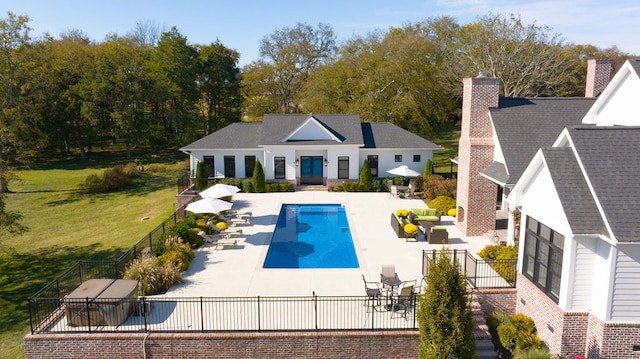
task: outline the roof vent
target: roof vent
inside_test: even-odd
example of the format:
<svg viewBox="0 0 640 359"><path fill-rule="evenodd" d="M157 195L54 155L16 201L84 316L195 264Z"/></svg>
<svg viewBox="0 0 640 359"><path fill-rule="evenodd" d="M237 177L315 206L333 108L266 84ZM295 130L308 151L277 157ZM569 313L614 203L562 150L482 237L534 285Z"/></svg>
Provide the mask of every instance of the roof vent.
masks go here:
<svg viewBox="0 0 640 359"><path fill-rule="evenodd" d="M477 78L486 78L487 76L485 72L484 71L480 71L479 73L478 71Z"/></svg>

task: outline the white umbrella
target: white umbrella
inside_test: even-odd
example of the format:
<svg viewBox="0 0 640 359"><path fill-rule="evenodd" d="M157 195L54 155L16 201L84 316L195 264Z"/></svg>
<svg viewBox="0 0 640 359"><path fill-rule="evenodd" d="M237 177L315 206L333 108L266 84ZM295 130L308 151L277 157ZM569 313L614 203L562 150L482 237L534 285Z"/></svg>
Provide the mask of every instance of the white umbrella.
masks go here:
<svg viewBox="0 0 640 359"><path fill-rule="evenodd" d="M203 198L203 199L190 203L186 206L185 210L195 213L218 213L222 211L229 210L231 209L233 204L229 202L218 199L210 198Z"/></svg>
<svg viewBox="0 0 640 359"><path fill-rule="evenodd" d="M201 197L206 198L218 198L230 196L240 191L238 187L231 185L223 184L219 183L212 186L199 193Z"/></svg>
<svg viewBox="0 0 640 359"><path fill-rule="evenodd" d="M388 173L400 176L407 177L416 177L422 174L411 169L406 165L402 165L400 166L387 171Z"/></svg>

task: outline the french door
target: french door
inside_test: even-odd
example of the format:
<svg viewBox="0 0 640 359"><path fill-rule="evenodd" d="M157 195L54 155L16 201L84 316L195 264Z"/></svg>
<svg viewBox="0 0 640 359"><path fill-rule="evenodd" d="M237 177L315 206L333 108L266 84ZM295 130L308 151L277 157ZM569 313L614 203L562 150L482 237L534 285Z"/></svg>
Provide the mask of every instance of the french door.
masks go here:
<svg viewBox="0 0 640 359"><path fill-rule="evenodd" d="M300 184L323 184L323 156L300 156Z"/></svg>

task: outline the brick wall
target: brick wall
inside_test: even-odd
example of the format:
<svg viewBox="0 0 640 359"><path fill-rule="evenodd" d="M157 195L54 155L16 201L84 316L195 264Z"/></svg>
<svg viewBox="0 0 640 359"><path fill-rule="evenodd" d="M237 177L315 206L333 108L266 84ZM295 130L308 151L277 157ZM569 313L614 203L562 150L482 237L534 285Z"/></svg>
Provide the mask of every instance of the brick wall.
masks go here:
<svg viewBox="0 0 640 359"><path fill-rule="evenodd" d="M506 288L504 289L484 289L474 290L473 292L477 297L484 315L486 317L490 316L495 310L499 310L507 314L511 315L515 314L517 290L514 288Z"/></svg>
<svg viewBox="0 0 640 359"><path fill-rule="evenodd" d="M122 358L173 359L201 357L206 358L310 358L417 358L419 339L419 331L359 332L298 332L276 333L240 333L168 334L51 334L27 335L24 339L25 357L29 359L102 358Z"/></svg>
<svg viewBox="0 0 640 359"><path fill-rule="evenodd" d="M634 347L640 345L640 323L606 323L587 312L564 312L548 297L526 278L519 274L517 292L516 311L529 316L534 319L539 336L549 348L552 354L579 354L591 359L640 359L640 351L633 351Z"/></svg>
<svg viewBox="0 0 640 359"><path fill-rule="evenodd" d="M587 65L587 69L585 93L585 97L596 97L603 91L608 84L610 80L612 65L612 60L594 59L589 59Z"/></svg>
<svg viewBox="0 0 640 359"><path fill-rule="evenodd" d="M488 109L497 107L499 98L499 80L495 78L477 77L464 79L461 136L459 141L457 199L458 212L463 214L457 218L457 226L467 236L477 236L495 228L495 209L497 188L495 184L480 176L480 172L493 162L494 145L492 138L493 132Z"/></svg>

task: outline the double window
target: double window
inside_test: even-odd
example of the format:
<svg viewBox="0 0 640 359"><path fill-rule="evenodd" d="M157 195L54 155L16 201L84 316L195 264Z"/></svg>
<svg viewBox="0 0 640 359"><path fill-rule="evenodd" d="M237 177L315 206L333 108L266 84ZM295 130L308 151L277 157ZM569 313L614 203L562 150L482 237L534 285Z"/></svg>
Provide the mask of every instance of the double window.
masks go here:
<svg viewBox="0 0 640 359"><path fill-rule="evenodd" d="M527 217L526 225L523 265L523 275L531 281L557 303L559 299L564 241L564 236L545 225L530 217Z"/></svg>

